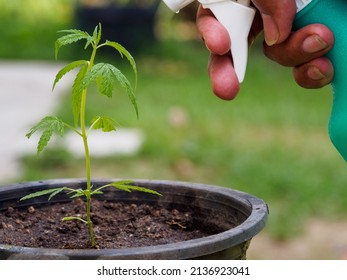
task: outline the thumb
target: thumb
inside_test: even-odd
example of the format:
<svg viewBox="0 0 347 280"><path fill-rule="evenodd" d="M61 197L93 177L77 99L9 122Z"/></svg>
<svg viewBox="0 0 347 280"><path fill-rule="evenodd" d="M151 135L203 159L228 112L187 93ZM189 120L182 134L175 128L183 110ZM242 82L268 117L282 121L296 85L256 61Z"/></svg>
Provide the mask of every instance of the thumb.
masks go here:
<svg viewBox="0 0 347 280"><path fill-rule="evenodd" d="M259 11L261 15L263 21L264 35L266 44L270 46L280 43L287 39L291 31L292 27L292 23L294 19L296 12L296 4L295 0L279 0L275 1L271 0L253 0L254 5Z"/></svg>

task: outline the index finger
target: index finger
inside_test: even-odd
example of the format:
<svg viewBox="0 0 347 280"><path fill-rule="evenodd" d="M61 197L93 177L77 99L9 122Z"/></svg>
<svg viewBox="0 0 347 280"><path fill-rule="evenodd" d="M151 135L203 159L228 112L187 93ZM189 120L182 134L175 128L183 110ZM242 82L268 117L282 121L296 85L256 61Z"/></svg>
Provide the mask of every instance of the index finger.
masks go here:
<svg viewBox="0 0 347 280"><path fill-rule="evenodd" d="M219 55L223 55L227 53L230 49L231 43L228 32L217 20L209 9L205 9L200 5L198 9L196 22L198 31L200 35L204 41L206 46L210 51L211 53Z"/></svg>

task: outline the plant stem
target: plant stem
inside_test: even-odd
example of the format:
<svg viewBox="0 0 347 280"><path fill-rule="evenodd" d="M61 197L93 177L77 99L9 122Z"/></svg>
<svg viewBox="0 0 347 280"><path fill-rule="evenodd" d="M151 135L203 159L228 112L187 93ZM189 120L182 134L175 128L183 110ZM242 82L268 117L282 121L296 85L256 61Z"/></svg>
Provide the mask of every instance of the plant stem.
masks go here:
<svg viewBox="0 0 347 280"><path fill-rule="evenodd" d="M85 89L82 93L82 97L80 117L81 118L80 123L81 121L81 134L83 141L85 153L85 161L86 175L87 187L84 193L85 193L86 199L86 217L88 228L91 244L93 248L95 245L95 240L91 218L91 192L92 188L91 181L91 176L90 157L88 141L86 132L85 119L85 114L86 100L87 90Z"/></svg>
<svg viewBox="0 0 347 280"><path fill-rule="evenodd" d="M91 172L90 157L88 141L88 137L86 129L86 107L87 93L87 89L84 89L82 92L80 115L81 135L83 140L85 155L85 161L86 175L87 187L85 191L86 201L86 219L88 227L89 235L92 247L95 247L96 243L93 228L93 224L91 220L91 194L92 190L91 179ZM94 44L92 54L89 62L88 71L93 67L95 57L97 48Z"/></svg>

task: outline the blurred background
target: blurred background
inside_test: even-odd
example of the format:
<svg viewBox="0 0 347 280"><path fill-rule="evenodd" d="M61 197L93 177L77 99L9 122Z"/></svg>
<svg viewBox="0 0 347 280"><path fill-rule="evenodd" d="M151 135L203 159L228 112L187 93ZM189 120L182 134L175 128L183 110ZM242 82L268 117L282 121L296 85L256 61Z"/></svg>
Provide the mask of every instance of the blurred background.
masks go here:
<svg viewBox="0 0 347 280"><path fill-rule="evenodd" d="M214 96L211 90L207 73L208 52L198 35L195 26L196 3L175 14L158 0L79 0L0 0L0 115L1 119L0 184L40 179L84 176L84 164L73 137L68 134L65 140L57 139L37 158L35 149L36 141L24 138L29 128L47 114L53 114L71 121L69 86L73 83L73 76L62 78L62 84L52 93L51 88L56 73L67 61L89 57L89 52L83 52L83 44L61 48L58 61L54 60L54 45L58 30L76 28L91 32L98 23L102 23L105 39L121 43L131 52L136 60L139 74L137 92L140 115L138 121L125 94L117 92L112 100L90 93L88 105L88 115L101 114L111 116L120 123L119 131L109 135L114 140L93 138L92 177L144 178L189 181L225 186L250 193L264 199L269 205L270 213L267 228L251 243L249 259L347 259L347 166L330 142L327 131L332 99L331 87L318 90L304 90L294 83L290 69L284 68L266 59L262 53L262 38L258 39L250 52L246 79L237 98L231 102L221 101ZM103 52L100 57L118 65L120 69L134 81L131 69L115 52Z"/></svg>

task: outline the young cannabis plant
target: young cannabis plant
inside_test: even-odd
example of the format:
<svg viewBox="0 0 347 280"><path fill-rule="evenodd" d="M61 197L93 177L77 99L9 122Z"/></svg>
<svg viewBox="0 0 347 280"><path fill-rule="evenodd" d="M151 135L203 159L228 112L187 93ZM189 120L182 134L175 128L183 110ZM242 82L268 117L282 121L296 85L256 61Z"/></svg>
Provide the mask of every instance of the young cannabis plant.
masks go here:
<svg viewBox="0 0 347 280"><path fill-rule="evenodd" d="M64 220L78 220L87 224L92 247L95 247L96 244L91 217L91 199L93 195L102 194L103 189L107 187L113 187L127 192L138 191L160 195L158 192L138 186L131 185L132 182L128 180L113 182L95 189L91 183L91 163L88 142L88 137L93 129L102 129L102 131L107 132L116 130L116 121L109 117L105 116L94 116L91 120L91 125L87 128L86 121L87 90L90 85L95 82L98 90L101 95L112 98L114 89L117 84L124 88L135 110L136 115L138 118L138 109L133 87L125 75L117 68L114 65L106 63L95 63L96 54L99 49L103 47L110 47L118 51L121 57L126 57L132 68L135 76L135 89L137 81L137 71L135 61L131 55L123 46L118 43L106 40L104 43L100 43L102 34L101 23L95 29L92 35L80 30L73 29L59 31L66 34L56 40L55 47L55 57L57 58L59 50L63 46L83 40L87 41L83 49L91 48L91 54L89 60L79 60L71 62L60 70L56 76L53 85L53 90L62 77L74 69L78 69L72 88L72 109L74 124L69 124L54 116L46 116L36 125L32 127L26 136L29 138L38 131L43 131L36 148L39 155L47 145L54 132L63 137L65 128L70 129L82 138L84 148L85 158L86 185L85 189L75 189L64 187L45 190L29 194L20 200L30 199L39 196L48 195L50 199L61 192L66 192L71 198L84 197L86 202L86 219L79 217L65 217Z"/></svg>

